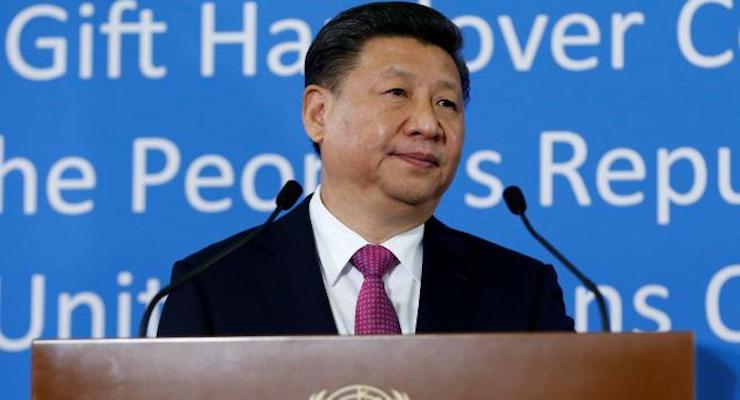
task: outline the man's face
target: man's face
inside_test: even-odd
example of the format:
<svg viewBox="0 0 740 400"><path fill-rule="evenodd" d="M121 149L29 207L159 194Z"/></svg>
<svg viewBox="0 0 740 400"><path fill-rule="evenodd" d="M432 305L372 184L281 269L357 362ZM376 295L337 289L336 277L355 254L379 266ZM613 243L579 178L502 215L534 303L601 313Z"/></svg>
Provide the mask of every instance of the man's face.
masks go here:
<svg viewBox="0 0 740 400"><path fill-rule="evenodd" d="M459 161L464 135L464 112L461 85L457 69L451 57L441 48L423 43L411 38L391 37L372 39L366 42L354 68L346 74L337 93L330 94L331 100L326 108L324 129L320 137L324 177L325 181L367 195L379 196L383 200L412 206L429 205L435 207L454 176Z"/></svg>

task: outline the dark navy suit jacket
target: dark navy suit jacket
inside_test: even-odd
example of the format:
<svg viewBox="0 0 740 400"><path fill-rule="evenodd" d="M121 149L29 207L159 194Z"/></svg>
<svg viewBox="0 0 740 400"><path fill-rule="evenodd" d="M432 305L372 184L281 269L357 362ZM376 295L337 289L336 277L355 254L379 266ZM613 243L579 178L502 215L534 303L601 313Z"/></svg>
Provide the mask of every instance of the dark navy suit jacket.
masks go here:
<svg viewBox="0 0 740 400"><path fill-rule="evenodd" d="M337 334L336 328L322 277L309 214L309 197L253 240L218 262L192 282L183 286L168 297L159 324L158 336L274 335ZM553 267L471 235L449 228L433 217L426 222L423 240L423 265L416 333L573 330L573 320L566 315L561 291ZM171 278L176 279L207 257L247 233L243 232L202 250L176 263Z"/></svg>

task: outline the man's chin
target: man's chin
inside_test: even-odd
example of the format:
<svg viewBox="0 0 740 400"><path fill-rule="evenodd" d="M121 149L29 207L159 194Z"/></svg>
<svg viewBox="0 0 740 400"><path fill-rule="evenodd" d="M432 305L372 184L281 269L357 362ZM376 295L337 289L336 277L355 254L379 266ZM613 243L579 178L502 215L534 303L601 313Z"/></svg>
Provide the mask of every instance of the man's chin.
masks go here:
<svg viewBox="0 0 740 400"><path fill-rule="evenodd" d="M442 192L436 188L425 186L419 186L411 184L400 184L386 187L384 191L391 198L398 202L411 207L430 207L434 208L439 201Z"/></svg>

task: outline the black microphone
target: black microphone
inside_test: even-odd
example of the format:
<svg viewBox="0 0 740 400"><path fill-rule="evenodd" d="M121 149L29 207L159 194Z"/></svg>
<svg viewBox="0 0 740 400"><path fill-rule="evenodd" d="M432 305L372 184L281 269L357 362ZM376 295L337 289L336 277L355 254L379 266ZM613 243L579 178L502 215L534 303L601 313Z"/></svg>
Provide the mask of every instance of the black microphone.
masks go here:
<svg viewBox="0 0 740 400"><path fill-rule="evenodd" d="M280 212L293 206L300 196L303 190L300 184L293 180L289 180L281 189L276 199L276 208L268 218L265 223L258 227L253 229L244 236L209 257L192 270L167 286L161 289L152 299L148 304L147 308L142 318L139 329L139 338L145 338L150 318L153 311L160 300L167 295L203 272L211 266L248 242L265 230L275 219Z"/></svg>
<svg viewBox="0 0 740 400"><path fill-rule="evenodd" d="M510 211L515 215L520 216L528 232L580 280L583 285L593 293L597 301L602 328L602 332L611 332L608 314L603 296L597 286L568 260L553 246L538 233L533 228L525 214L527 208L525 199L523 194L519 187L515 186L509 186L503 191L503 196Z"/></svg>

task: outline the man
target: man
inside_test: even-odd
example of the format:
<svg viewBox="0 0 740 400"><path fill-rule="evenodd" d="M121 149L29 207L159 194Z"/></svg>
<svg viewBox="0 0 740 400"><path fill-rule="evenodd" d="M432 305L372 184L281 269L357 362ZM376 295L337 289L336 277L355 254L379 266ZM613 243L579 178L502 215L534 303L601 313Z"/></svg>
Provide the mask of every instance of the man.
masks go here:
<svg viewBox="0 0 740 400"><path fill-rule="evenodd" d="M319 32L306 57L302 123L322 158L321 184L315 193L253 240L217 263L198 278L169 296L160 323L159 336L315 334L389 334L396 333L573 330L573 322L565 313L561 292L552 267L494 244L449 228L432 216L460 161L464 132L464 107L469 91L468 71L460 55L463 38L455 25L435 10L412 3L375 3L353 8L338 15ZM242 233L175 263L173 278L183 275L200 261L237 239Z"/></svg>

